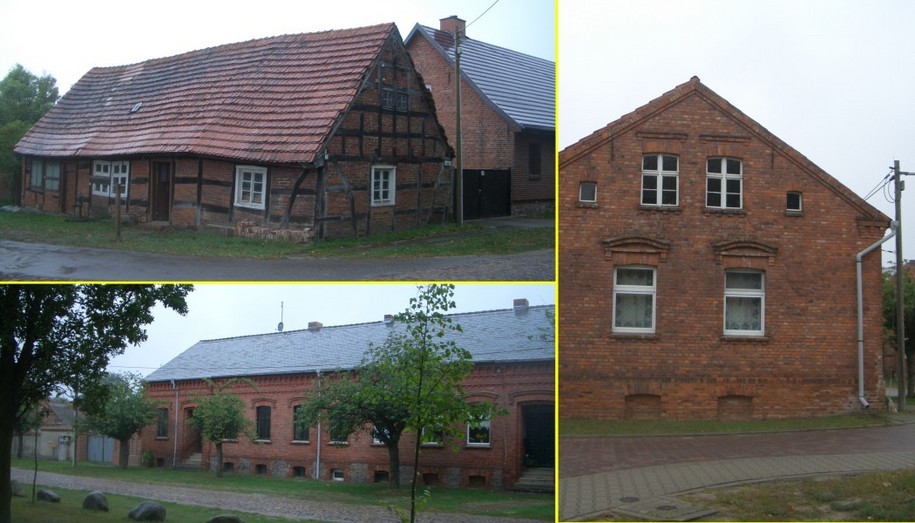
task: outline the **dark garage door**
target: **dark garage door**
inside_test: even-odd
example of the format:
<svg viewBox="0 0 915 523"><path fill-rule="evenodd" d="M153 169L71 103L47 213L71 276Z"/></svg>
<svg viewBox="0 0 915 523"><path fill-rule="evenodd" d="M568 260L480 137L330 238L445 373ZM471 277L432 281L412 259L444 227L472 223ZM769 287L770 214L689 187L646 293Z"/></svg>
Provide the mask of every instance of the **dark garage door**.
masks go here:
<svg viewBox="0 0 915 523"><path fill-rule="evenodd" d="M509 216L511 212L510 192L511 170L463 170L464 220L505 216Z"/></svg>

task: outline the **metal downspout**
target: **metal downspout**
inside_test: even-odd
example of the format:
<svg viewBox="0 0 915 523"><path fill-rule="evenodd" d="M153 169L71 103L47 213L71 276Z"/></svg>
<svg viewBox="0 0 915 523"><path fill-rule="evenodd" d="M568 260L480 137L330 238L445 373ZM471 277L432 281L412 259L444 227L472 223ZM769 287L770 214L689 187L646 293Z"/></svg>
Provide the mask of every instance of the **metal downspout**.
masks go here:
<svg viewBox="0 0 915 523"><path fill-rule="evenodd" d="M857 293L857 311L858 333L857 343L858 345L858 400L865 409L870 406L864 396L864 333L863 308L862 258L866 255L897 235L898 223L893 220L890 225L891 232L889 234L856 255Z"/></svg>
<svg viewBox="0 0 915 523"><path fill-rule="evenodd" d="M317 425L316 436L316 458L314 474L314 479L320 479L321 463L321 424L320 418ZM317 373L317 387L320 388L320 370Z"/></svg>
<svg viewBox="0 0 915 523"><path fill-rule="evenodd" d="M177 465L177 449L179 422L179 390L175 381L176 380L170 380L172 386L175 391L175 405L174 414L175 418L174 443L172 466L174 469Z"/></svg>

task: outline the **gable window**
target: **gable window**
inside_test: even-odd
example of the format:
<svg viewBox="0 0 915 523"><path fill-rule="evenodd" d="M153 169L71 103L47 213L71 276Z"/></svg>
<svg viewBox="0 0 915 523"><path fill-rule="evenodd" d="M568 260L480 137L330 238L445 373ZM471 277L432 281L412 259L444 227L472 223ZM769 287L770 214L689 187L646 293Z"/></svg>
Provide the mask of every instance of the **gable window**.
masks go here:
<svg viewBox="0 0 915 523"><path fill-rule="evenodd" d="M467 445L472 446L489 446L491 443L491 420L487 417L479 417L470 421L467 426Z"/></svg>
<svg viewBox="0 0 915 523"><path fill-rule="evenodd" d="M256 409L256 435L258 440L270 440L270 435L271 411L271 407L267 406L258 406Z"/></svg>
<svg viewBox="0 0 915 523"><path fill-rule="evenodd" d="M765 299L764 276L762 272L733 270L725 272L724 319L724 335L762 336L764 332Z"/></svg>
<svg viewBox="0 0 915 523"><path fill-rule="evenodd" d="M264 194L266 183L267 169L262 167L248 166L236 166L235 204L239 206L260 209L264 209Z"/></svg>
<svg viewBox="0 0 915 523"><path fill-rule="evenodd" d="M306 422L300 419L301 409L301 405L297 405L293 407L293 441L309 441L309 428Z"/></svg>
<svg viewBox="0 0 915 523"><path fill-rule="evenodd" d="M396 174L395 167L391 166L373 166L371 176L371 202L372 206L386 206L395 204L395 190Z"/></svg>
<svg viewBox="0 0 915 523"><path fill-rule="evenodd" d="M788 191L786 197L786 211L798 213L803 211L802 200L802 193L798 192Z"/></svg>
<svg viewBox="0 0 915 523"><path fill-rule="evenodd" d="M655 275L655 270L651 268L629 267L620 267L615 270L613 310L613 332L632 333L655 333L655 326L656 290Z"/></svg>
<svg viewBox="0 0 915 523"><path fill-rule="evenodd" d="M728 158L708 158L707 163L707 188L706 205L711 208L742 209L742 162L736 159Z"/></svg>
<svg viewBox="0 0 915 523"><path fill-rule="evenodd" d="M531 178L540 179L542 168L542 163L541 144L536 142L528 143L528 173Z"/></svg>
<svg viewBox="0 0 915 523"><path fill-rule="evenodd" d="M670 155L657 154L643 156L642 169L642 180L641 205L678 206L678 157Z"/></svg>
<svg viewBox="0 0 915 523"><path fill-rule="evenodd" d="M383 109L394 109L394 92L389 89L383 89L381 92L382 104Z"/></svg>
<svg viewBox="0 0 915 523"><path fill-rule="evenodd" d="M112 197L116 196L119 191L121 198L126 198L128 194L130 164L126 161L100 161L98 160L93 162L93 173L91 179L92 189L92 193L99 196Z"/></svg>
<svg viewBox="0 0 915 523"><path fill-rule="evenodd" d="M409 105L409 98L407 93L396 93L396 103L398 111L404 111L404 112L408 111Z"/></svg>
<svg viewBox="0 0 915 523"><path fill-rule="evenodd" d="M579 203L596 203L596 182L581 182L579 189Z"/></svg>
<svg viewBox="0 0 915 523"><path fill-rule="evenodd" d="M157 427L156 438L168 438L168 408L158 408L156 417Z"/></svg>

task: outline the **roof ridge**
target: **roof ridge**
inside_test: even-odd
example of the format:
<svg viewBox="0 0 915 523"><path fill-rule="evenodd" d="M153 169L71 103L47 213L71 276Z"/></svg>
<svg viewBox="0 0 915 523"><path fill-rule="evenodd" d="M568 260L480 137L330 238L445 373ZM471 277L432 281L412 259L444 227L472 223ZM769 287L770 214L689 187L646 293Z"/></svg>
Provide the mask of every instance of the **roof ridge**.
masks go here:
<svg viewBox="0 0 915 523"><path fill-rule="evenodd" d="M465 35L464 40L487 46L493 48L507 51L511 53L520 55L553 64L555 64L555 61L543 58L506 47L501 46L470 37ZM450 33L428 26L421 24L417 24L424 28L437 33L442 33L450 36Z"/></svg>

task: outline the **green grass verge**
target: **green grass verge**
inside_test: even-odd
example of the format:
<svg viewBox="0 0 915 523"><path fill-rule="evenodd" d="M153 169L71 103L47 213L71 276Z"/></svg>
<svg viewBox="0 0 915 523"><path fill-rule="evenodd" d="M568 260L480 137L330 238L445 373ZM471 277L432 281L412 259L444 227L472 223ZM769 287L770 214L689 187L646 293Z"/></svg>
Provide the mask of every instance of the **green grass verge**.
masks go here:
<svg viewBox="0 0 915 523"><path fill-rule="evenodd" d="M348 504L386 507L393 506L409 510L409 488L394 489L378 484L355 485L350 483L281 478L248 474L226 474L222 479L205 472L187 472L161 468L131 467L124 470L108 465L80 463L74 469L70 464L52 461L40 461L38 470L71 475L115 479L132 482L172 485L214 490L273 495L319 502L326 501ZM554 495L451 488L432 488L430 499L424 511L482 515L550 521L554 520ZM31 470L34 463L28 459L13 459L13 467Z"/></svg>
<svg viewBox="0 0 915 523"><path fill-rule="evenodd" d="M889 423L888 417L881 411L867 414L834 416L811 418L739 421L649 421L570 419L560 421L560 436L600 436L667 435L713 434L720 433L749 433L806 430L818 430L875 426L885 425Z"/></svg>
<svg viewBox="0 0 915 523"><path fill-rule="evenodd" d="M126 514L144 499L134 497L105 494L109 507L109 512L90 511L82 509L82 502L88 491L80 491L48 487L61 497L60 504L40 501L31 502L31 484L23 486L27 494L25 498L13 497L11 506L12 519L18 523L101 523L130 521ZM160 502L166 510L166 521L201 522L220 514L233 513L240 516L246 523L276 523L289 522L289 519L265 516L254 514L228 511L216 508L209 508L165 502Z"/></svg>
<svg viewBox="0 0 915 523"><path fill-rule="evenodd" d="M872 473L849 477L759 484L710 491L683 497L688 501L717 508L722 512L712 517L716 520L740 521L915 521L915 472L911 471Z"/></svg>
<svg viewBox="0 0 915 523"><path fill-rule="evenodd" d="M0 212L0 238L23 241L33 241L74 246L222 258L278 258L304 256L371 258L449 256L495 254L510 254L539 249L550 249L554 247L554 230L550 228L514 229L486 229L478 224L428 226L410 230L383 233L377 232L368 237L320 241L307 245L281 241L258 240L232 237L218 232L151 228L144 226L122 226L121 241L116 241L114 220L77 221L68 216L26 212Z"/></svg>

